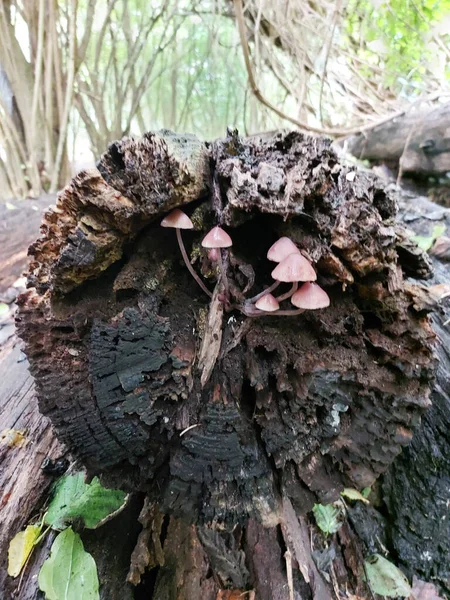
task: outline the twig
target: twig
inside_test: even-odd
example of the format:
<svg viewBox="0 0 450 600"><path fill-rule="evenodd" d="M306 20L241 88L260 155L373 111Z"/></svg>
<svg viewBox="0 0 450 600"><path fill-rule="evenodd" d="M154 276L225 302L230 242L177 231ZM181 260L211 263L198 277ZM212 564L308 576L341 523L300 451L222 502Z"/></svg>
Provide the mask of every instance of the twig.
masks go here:
<svg viewBox="0 0 450 600"><path fill-rule="evenodd" d="M294 600L294 591L293 578L292 559L292 555L289 549L287 549L284 556L286 563L287 579L288 583L289 595L289 600Z"/></svg>
<svg viewBox="0 0 450 600"><path fill-rule="evenodd" d="M199 426L201 424L194 424L184 429L179 435L179 437L182 437L184 435L189 431Z"/></svg>

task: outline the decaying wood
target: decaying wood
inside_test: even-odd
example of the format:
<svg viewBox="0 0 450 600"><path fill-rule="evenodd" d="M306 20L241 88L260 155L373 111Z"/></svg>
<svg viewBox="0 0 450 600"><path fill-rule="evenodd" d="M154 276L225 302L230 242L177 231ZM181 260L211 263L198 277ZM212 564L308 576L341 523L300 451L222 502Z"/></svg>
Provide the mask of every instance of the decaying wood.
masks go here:
<svg viewBox="0 0 450 600"><path fill-rule="evenodd" d="M17 201L6 203L0 203L0 302L9 302L7 291L26 269L27 261L27 247L37 238L42 217L42 211L55 202L57 195L44 195L37 199Z"/></svg>
<svg viewBox="0 0 450 600"><path fill-rule="evenodd" d="M387 521L393 550L399 558L403 569L410 577L414 574L425 581L437 581L448 593L450 589L450 525L449 517L450 451L448 434L450 422L450 271L447 261L436 254L433 258L434 276L427 284L428 300L420 299L423 306L426 301L435 305L432 314L433 328L436 333L437 375L431 398L432 406L423 416L420 428L415 434L411 444L395 462L384 477L382 486L383 496L390 517ZM437 223L444 224L450 233L450 209L438 208L426 198L410 198L403 199L400 216L418 235L429 236Z"/></svg>
<svg viewBox="0 0 450 600"><path fill-rule="evenodd" d="M49 420L41 415L38 410L33 381L28 371L28 365L16 338L13 337L0 348L0 379L1 383L0 406L0 499L1 520L0 535L0 590L6 591L7 548L12 537L25 526L32 517L38 517L47 490L53 479L43 472L41 467L45 458L57 459L64 455L63 445L54 437ZM23 436L23 443L16 444L12 432L8 435L7 430L19 431Z"/></svg>
<svg viewBox="0 0 450 600"><path fill-rule="evenodd" d="M450 170L450 103L445 103L425 111L411 111L363 133L352 136L345 140L348 151L356 157L362 160L366 159L374 161L389 162L397 164L401 161L402 172L407 173L435 174L444 173Z"/></svg>
<svg viewBox="0 0 450 600"><path fill-rule="evenodd" d="M233 134L216 143L210 157L208 146L195 142L197 160L168 158L168 133L115 143L98 163L99 172L80 174L60 196L56 209L45 216L42 238L31 247L30 291L21 298L18 324L36 382L41 411L49 416L59 435L92 474L99 473L108 485L143 491L171 517L163 546L164 562L157 569L154 598L166 598L177 589L183 598L216 598L219 588L255 590L258 598L288 598L284 553L280 546L283 502L290 502L298 518L308 512L315 501L332 502L344 486L361 488L372 484L411 440L413 430L429 403L435 365L431 350L433 335L427 316L429 308L417 305L416 288L403 275L430 277L430 262L395 221L396 195L370 174L356 172L340 164L328 141L284 133L264 141L243 141ZM329 309L288 317L272 317L250 320L237 311L223 315L222 350L203 388L198 364L199 350L208 330L209 302L182 264L174 233L159 227L158 219L173 206L185 203L196 228L184 236L195 266L214 287L217 272L198 245L204 234L216 222L227 226L234 243L227 269L231 289L242 290L255 278L247 295L254 295L270 282L271 265L263 257L277 236L290 235L316 267L319 281L332 298ZM292 548L296 595L322 597L316 584L309 587L298 568L300 558ZM209 180L216 180L222 201L211 203L208 194ZM194 191L173 173L180 172L198 184ZM263 584L264 568L272 576Z"/></svg>

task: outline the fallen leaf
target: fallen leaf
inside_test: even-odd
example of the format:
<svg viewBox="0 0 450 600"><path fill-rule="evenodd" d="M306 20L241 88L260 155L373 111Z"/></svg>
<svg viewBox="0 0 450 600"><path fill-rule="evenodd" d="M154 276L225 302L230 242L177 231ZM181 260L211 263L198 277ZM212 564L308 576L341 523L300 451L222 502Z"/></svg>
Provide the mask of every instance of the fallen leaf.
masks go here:
<svg viewBox="0 0 450 600"><path fill-rule="evenodd" d="M361 495L365 498L368 498L371 493L371 487L366 487L361 491Z"/></svg>
<svg viewBox="0 0 450 600"><path fill-rule="evenodd" d="M363 494L359 492L355 489L349 488L345 488L341 493L341 495L351 500L358 500L363 502L367 504L370 504L366 497L362 495Z"/></svg>
<svg viewBox="0 0 450 600"><path fill-rule="evenodd" d="M327 535L337 532L342 525L341 518L342 520L342 513L340 509L330 503L330 505L314 504L313 511L316 522L321 531Z"/></svg>
<svg viewBox="0 0 450 600"><path fill-rule="evenodd" d="M24 430L6 429L0 432L0 442L10 447L15 447L20 448L26 445L27 441L24 435L25 431Z"/></svg>
<svg viewBox="0 0 450 600"><path fill-rule="evenodd" d="M92 556L85 551L80 537L69 527L58 535L52 545L50 556L43 564L40 570L38 580L40 590L44 592L46 600L99 600L99 584L96 565Z"/></svg>
<svg viewBox="0 0 450 600"><path fill-rule="evenodd" d="M28 525L25 530L18 533L14 536L9 545L8 552L8 575L12 577L17 577L20 573L29 556L30 555L36 540L39 536L41 531L41 526L37 525Z"/></svg>
<svg viewBox="0 0 450 600"><path fill-rule="evenodd" d="M414 235L412 239L416 243L418 247L427 252L429 250L430 250L434 243L441 235L445 233L446 228L445 224L438 224L433 227L431 234L427 236Z"/></svg>
<svg viewBox="0 0 450 600"><path fill-rule="evenodd" d="M365 560L364 564L368 582L373 592L380 595L390 597L409 597L411 593L411 587L404 573L392 563L379 554L374 554Z"/></svg>
<svg viewBox="0 0 450 600"><path fill-rule="evenodd" d="M84 474L81 472L74 475L64 476L57 482L53 498L50 503L45 519L45 523L55 529L62 529L75 520L81 519L86 528L94 529L122 510L126 503L127 495L124 491L103 488L96 476L90 484L85 483Z"/></svg>

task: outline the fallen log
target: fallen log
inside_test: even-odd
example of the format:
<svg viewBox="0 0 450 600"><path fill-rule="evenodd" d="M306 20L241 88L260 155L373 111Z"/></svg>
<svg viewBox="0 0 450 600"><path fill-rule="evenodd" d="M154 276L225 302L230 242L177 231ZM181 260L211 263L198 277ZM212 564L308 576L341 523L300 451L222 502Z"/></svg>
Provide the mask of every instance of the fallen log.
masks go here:
<svg viewBox="0 0 450 600"><path fill-rule="evenodd" d="M27 263L27 248L36 238L39 232L39 227L42 217L42 211L55 202L56 195L44 195L38 198L27 200L12 201L5 203L0 203L0 246L1 250L0 263L0 302L10 302L7 291L26 269Z"/></svg>
<svg viewBox="0 0 450 600"><path fill-rule="evenodd" d="M447 256L431 249L434 271L433 278L419 287L416 302L417 307L427 305L433 309L431 314L433 327L437 337L435 346L438 363L436 377L431 398L432 406L423 416L420 427L415 433L412 442L391 466L383 478L382 491L385 505L386 525L390 532L392 551L398 556L403 569L410 577L414 575L426 581L437 581L449 594L450 586L450 523L448 517L448 494L450 478L450 454L448 430L450 423L450 270ZM419 198L405 194L401 199L399 218L418 235L426 238L431 236L435 224L443 224L450 232L450 210L437 206L425 198Z"/></svg>
<svg viewBox="0 0 450 600"><path fill-rule="evenodd" d="M427 110L417 111L412 110L408 112L362 133L351 136L343 141L348 151L360 160L365 160L388 163L395 167L401 165L402 173L415 173L425 175L436 175L450 171L450 102L436 106Z"/></svg>
<svg viewBox="0 0 450 600"><path fill-rule="evenodd" d="M185 543L199 555L189 552L176 565L160 564L153 598L164 597L164 590L192 575L192 560L205 576L192 584L200 595L190 595L184 583L182 598L216 597L220 587L256 588L261 598L286 598L286 572L273 558L281 555L275 530L262 528L284 522L286 544L303 576L298 585L306 585L313 565L303 561L298 543L291 546L289 531L303 530L298 517L308 512L315 501L332 502L345 485L360 488L372 484L411 439L413 431L429 401L434 371L427 307L415 307L415 287L405 283L404 275L430 277L430 263L395 221L396 197L372 176L340 165L328 141L307 139L299 134L280 134L269 140L244 142L233 134L211 146L166 132L114 143L99 162L98 172L80 173L60 195L56 209L46 215L40 240L31 247L30 291L21 298L18 325L26 346L43 413L49 416L59 435L92 474L99 473L107 484L145 493L162 511L184 519L185 525L171 517L165 549L169 555ZM271 267L264 255L279 235L289 235L316 267L318 280L332 298L330 308L294 316L247 317L242 310L242 294L254 295L270 282ZM158 225L169 209L185 204L196 228L187 238L190 257L215 294L211 303L181 262L174 234ZM222 304L224 280L198 243L210 227L218 223L227 227L233 239L233 249L222 257L235 307ZM198 366L201 341L211 334L209 323L223 336L205 381ZM269 565L274 577L264 585L261 579L261 564ZM214 538L212 523L235 531ZM330 597L319 585L320 575L315 576L316 597ZM238 522L246 529L242 538L235 532ZM210 565L221 577L206 577ZM246 547L244 564L240 548Z"/></svg>

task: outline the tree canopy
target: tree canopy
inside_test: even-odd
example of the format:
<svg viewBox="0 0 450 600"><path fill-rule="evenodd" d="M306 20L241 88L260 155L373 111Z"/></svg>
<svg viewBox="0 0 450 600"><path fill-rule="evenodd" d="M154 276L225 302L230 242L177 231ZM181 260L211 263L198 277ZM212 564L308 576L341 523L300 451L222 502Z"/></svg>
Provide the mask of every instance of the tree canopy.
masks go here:
<svg viewBox="0 0 450 600"><path fill-rule="evenodd" d="M444 99L450 92L450 0L349 0L289 1L251 0L244 5L242 0L106 0L5 0L0 7L0 181L3 197L33 195L44 189L56 189L65 183L82 144L88 145L96 159L112 140L163 127L193 132L207 139L222 135L229 124L248 134L287 126L338 137L362 129L401 111Z"/></svg>

